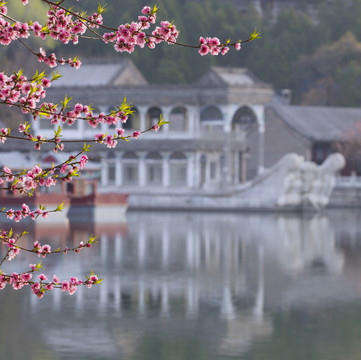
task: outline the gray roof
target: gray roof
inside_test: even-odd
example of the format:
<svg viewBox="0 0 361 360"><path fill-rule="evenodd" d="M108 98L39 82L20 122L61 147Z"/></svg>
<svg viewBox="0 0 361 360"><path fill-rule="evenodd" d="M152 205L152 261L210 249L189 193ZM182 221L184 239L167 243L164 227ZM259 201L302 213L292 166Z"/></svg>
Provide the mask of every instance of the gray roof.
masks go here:
<svg viewBox="0 0 361 360"><path fill-rule="evenodd" d="M10 167L11 170L22 170L28 168L29 168L29 163L31 167L32 166L36 165L36 163L33 158L32 160L29 155L22 153L18 151L12 151L8 152L0 152L0 166L2 167L6 165Z"/></svg>
<svg viewBox="0 0 361 360"><path fill-rule="evenodd" d="M249 69L245 68L221 67L213 66L195 83L199 85L237 87L270 87L270 85L263 82L254 75Z"/></svg>
<svg viewBox="0 0 361 360"><path fill-rule="evenodd" d="M53 83L53 87L94 87L107 86L134 85L145 85L147 82L130 60L126 58L118 58L120 59L110 61L105 59L103 61L97 60L92 60L91 62L82 64L78 70L69 66L65 65L55 69L63 76Z"/></svg>
<svg viewBox="0 0 361 360"><path fill-rule="evenodd" d="M345 135L350 134L354 131L356 131L356 125L361 126L361 108L349 108L327 107L313 106L315 107L281 105L271 105L268 107L274 109L281 118L286 123L300 134L314 141L321 141L330 142L344 139Z"/></svg>

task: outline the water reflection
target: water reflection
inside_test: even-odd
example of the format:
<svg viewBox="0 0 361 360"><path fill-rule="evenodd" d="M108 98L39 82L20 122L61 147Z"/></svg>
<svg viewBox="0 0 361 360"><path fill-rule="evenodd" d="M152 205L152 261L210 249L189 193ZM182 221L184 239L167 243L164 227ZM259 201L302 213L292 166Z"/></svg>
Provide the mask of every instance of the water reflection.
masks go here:
<svg viewBox="0 0 361 360"><path fill-rule="evenodd" d="M2 319L8 311L22 310L13 321L20 327L29 327L37 340L37 359L216 359L228 356L253 359L252 351L258 343L271 345L274 341L280 341L277 314L289 314L289 322L295 311L321 313L330 306L345 306L360 298L360 222L355 212L346 216L345 212L332 212L326 215L279 215L273 214L157 213L128 213L126 224L102 226L98 224L60 226L47 228L43 225L33 229L28 241L30 245L34 238L61 242L63 246L79 242L94 234L99 237L99 248L76 255L52 257L48 259L49 275L55 273L82 276L91 269L106 276L103 285L92 290L82 289L72 297L54 291L40 301L27 292L17 293L5 291L0 294L4 306L0 310ZM20 355L12 345L0 340L0 358L28 359ZM10 322L2 321L3 333ZM270 360L259 351L257 358ZM24 346L34 349L34 344L30 342ZM320 326L320 320L313 326ZM279 353L274 357L280 359Z"/></svg>

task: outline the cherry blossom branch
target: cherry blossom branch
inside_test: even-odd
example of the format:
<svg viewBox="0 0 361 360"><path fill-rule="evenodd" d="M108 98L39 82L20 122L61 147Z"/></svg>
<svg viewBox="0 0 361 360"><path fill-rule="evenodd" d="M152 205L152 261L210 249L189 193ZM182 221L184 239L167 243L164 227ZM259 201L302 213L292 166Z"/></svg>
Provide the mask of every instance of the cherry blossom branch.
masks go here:
<svg viewBox="0 0 361 360"><path fill-rule="evenodd" d="M41 263L37 264L29 264L31 270L20 274L14 273L10 275L0 273L0 289L4 289L7 284L11 285L13 289L18 290L25 286L30 285L33 293L39 298L42 298L46 292L54 289L55 288L59 288L63 292L68 292L71 296L77 291L78 286L86 286L90 288L94 285L99 284L104 280L99 278L93 272L88 276L86 276L86 280L81 280L74 276L70 277L69 281L65 280L61 282L57 275L53 275L53 281L47 281L48 277L44 274L39 274L38 277L39 281L34 281L32 273L41 269L42 267Z"/></svg>

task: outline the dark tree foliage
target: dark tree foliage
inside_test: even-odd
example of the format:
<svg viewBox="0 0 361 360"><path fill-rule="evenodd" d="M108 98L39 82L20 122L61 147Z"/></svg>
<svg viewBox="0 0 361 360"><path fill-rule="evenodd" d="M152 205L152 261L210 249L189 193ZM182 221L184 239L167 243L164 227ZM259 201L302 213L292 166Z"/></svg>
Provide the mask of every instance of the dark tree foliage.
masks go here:
<svg viewBox="0 0 361 360"><path fill-rule="evenodd" d="M326 57L322 60L326 68L333 66L332 71L326 74L315 72L306 65L312 66L323 46L334 44L336 49L338 42L348 32L353 34L356 42L361 40L361 0L277 0L284 8L276 18L273 9L276 0L261 0L262 13L257 12L252 0L124 0L110 2L107 12L104 16L108 24L115 26L130 19L136 20L140 10L145 5L157 5L163 18L173 19L181 31L179 41L185 43L198 44L200 36L216 36L224 40L229 39L234 40L245 39L256 27L261 33L262 39L250 44L233 56L222 57L200 56L181 47L165 46L150 50L136 51L132 55L132 59L148 80L153 83L182 83L194 81L212 65L240 67L247 67L263 80L272 84L276 89L291 88L294 103L348 106L358 106L360 102L361 69L358 60L345 57L336 61ZM100 42L94 41L81 43L76 52L88 56L105 57L114 56L114 51ZM74 1L74 7L80 4L91 9L97 6L99 0L88 0L79 2ZM12 65L19 56L15 49L5 56ZM332 89L333 93L322 98L319 91L321 87ZM66 55L73 54L73 48L70 44L61 50Z"/></svg>

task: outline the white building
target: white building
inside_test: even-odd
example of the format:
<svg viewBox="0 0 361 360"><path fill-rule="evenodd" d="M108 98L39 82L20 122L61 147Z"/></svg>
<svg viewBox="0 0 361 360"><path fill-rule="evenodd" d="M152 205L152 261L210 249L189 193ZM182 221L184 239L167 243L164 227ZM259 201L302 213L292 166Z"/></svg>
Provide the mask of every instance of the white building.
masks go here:
<svg viewBox="0 0 361 360"><path fill-rule="evenodd" d="M92 153L101 163L101 183L103 189L132 192L155 187L180 191L192 189L209 189L223 187L240 183L264 170L264 151L263 147L264 127L264 106L272 100L274 92L271 86L262 82L246 69L212 67L198 82L187 85L150 85L129 59L117 59L117 62L107 63L103 61L85 64L78 70L64 67L60 70L64 77L54 83L48 91L47 101L59 102L64 99L65 94L72 97L73 101L92 105L99 112L109 112L114 106L122 103L124 96L133 104L135 112L125 125L127 135L136 130L146 130L159 120L160 115L171 123L157 133L151 132L143 135L141 139L127 142L119 142L115 149L108 149L103 145L95 145ZM113 130L103 123L102 129L93 129L83 122L78 121L76 126L63 128L62 135L68 139L84 139L93 138L94 134L100 131L104 133ZM53 136L53 127L48 120L44 119L34 123L34 130L43 135ZM257 139L257 149L247 144L246 133ZM79 144L66 145L66 151L76 150Z"/></svg>

